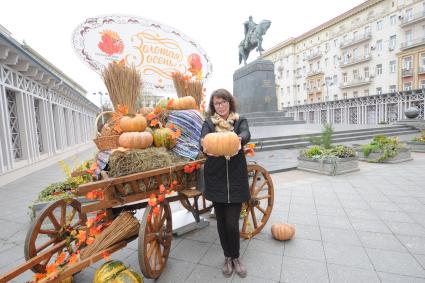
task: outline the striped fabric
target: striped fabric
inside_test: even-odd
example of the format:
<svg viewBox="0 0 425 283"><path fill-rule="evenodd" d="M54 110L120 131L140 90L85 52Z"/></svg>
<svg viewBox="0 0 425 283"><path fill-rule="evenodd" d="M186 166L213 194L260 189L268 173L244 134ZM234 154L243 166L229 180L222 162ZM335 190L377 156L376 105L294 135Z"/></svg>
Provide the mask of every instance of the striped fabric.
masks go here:
<svg viewBox="0 0 425 283"><path fill-rule="evenodd" d="M181 130L181 136L177 140L177 144L172 150L177 154L181 156L189 158L195 160L199 153L200 149L199 143L203 122L203 118L199 111L195 110L181 110L179 111L171 111L168 118L168 123L172 123Z"/></svg>

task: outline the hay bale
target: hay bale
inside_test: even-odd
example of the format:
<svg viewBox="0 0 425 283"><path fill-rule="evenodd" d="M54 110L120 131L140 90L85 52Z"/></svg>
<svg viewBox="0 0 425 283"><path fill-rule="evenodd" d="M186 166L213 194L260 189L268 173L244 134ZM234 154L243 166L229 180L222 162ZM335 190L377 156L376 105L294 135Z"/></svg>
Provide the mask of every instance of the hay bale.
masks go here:
<svg viewBox="0 0 425 283"><path fill-rule="evenodd" d="M146 149L135 149L122 152L120 151L116 151L110 156L109 163L109 167L110 169L108 175L111 177L117 177L131 174L176 165L188 161L188 159L179 156L170 151L169 151L162 147L150 147Z"/></svg>

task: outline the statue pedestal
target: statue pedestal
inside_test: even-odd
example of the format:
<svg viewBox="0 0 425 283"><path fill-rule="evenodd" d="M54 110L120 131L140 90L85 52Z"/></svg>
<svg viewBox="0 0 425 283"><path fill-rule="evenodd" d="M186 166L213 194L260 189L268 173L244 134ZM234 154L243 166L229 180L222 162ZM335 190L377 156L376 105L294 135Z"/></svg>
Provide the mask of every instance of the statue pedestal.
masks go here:
<svg viewBox="0 0 425 283"><path fill-rule="evenodd" d="M399 120L394 124L405 125L410 126L422 131L425 131L425 120L423 119L416 118L412 119L405 119Z"/></svg>
<svg viewBox="0 0 425 283"><path fill-rule="evenodd" d="M268 60L258 59L243 67L235 71L233 75L233 95L235 96L237 104L237 112L242 113L277 111L277 102L274 69L274 64Z"/></svg>

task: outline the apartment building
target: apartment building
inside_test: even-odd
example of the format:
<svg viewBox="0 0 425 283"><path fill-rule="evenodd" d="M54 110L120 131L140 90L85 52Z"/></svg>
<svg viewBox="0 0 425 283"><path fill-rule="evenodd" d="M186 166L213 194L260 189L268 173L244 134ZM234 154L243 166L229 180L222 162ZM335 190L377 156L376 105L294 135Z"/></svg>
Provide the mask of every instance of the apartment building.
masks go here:
<svg viewBox="0 0 425 283"><path fill-rule="evenodd" d="M264 52L262 57L275 62L276 90L278 104L280 109L296 106L331 101L344 100L366 96L425 88L425 1L411 0L369 0L317 27L295 38L291 38Z"/></svg>

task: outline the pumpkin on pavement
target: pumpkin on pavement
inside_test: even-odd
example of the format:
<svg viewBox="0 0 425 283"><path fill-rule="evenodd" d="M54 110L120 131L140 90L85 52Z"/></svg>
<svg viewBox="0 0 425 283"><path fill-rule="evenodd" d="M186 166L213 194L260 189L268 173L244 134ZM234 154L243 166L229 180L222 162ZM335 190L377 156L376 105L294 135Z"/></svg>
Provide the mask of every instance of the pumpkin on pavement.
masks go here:
<svg viewBox="0 0 425 283"><path fill-rule="evenodd" d="M145 117L143 115L139 114L134 114L136 115L126 115L120 118L120 127L123 131L124 132L142 132L146 129L147 125L147 121Z"/></svg>
<svg viewBox="0 0 425 283"><path fill-rule="evenodd" d="M292 239L295 233L295 227L289 224L273 224L271 228L271 231L274 238L278 240L283 241L287 240Z"/></svg>
<svg viewBox="0 0 425 283"><path fill-rule="evenodd" d="M213 155L220 156L231 156L237 153L240 147L240 141L238 136L233 132L219 132L215 133L210 133L205 136L203 140L203 147L206 152Z"/></svg>
<svg viewBox="0 0 425 283"><path fill-rule="evenodd" d="M121 272L127 269L123 263L119 261L115 261L111 260L106 262L98 269L97 269L94 275L93 282L96 283L112 282L113 279Z"/></svg>
<svg viewBox="0 0 425 283"><path fill-rule="evenodd" d="M144 149L152 145L153 141L153 137L151 133L149 132L125 132L120 135L118 140L118 144L123 147L128 148Z"/></svg>
<svg viewBox="0 0 425 283"><path fill-rule="evenodd" d="M157 148L162 146L168 148L166 149L171 149L175 147L176 143L176 139L174 137L174 131L169 128L160 128L153 131L153 138L154 144Z"/></svg>
<svg viewBox="0 0 425 283"><path fill-rule="evenodd" d="M141 276L137 273L128 269L125 270L121 272L114 278L113 283L143 283L143 280Z"/></svg>

